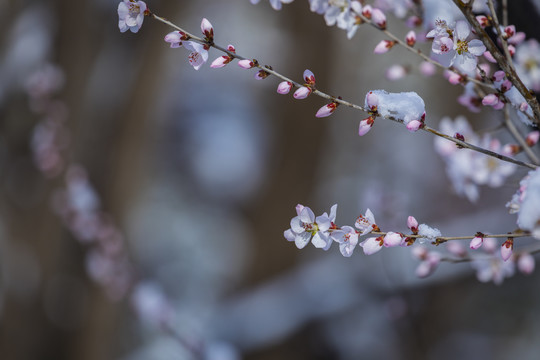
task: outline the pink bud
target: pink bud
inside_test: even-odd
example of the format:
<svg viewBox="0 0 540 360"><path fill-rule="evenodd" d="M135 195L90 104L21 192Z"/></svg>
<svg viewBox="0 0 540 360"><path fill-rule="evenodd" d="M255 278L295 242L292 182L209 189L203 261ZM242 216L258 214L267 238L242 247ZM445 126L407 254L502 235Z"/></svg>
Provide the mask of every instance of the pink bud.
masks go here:
<svg viewBox="0 0 540 360"><path fill-rule="evenodd" d="M504 155L509 156L513 156L520 152L520 146L516 144L507 144L502 147L501 152Z"/></svg>
<svg viewBox="0 0 540 360"><path fill-rule="evenodd" d="M203 18L201 24L201 28L202 32L209 41L212 41L214 36L214 33L213 28L210 22L205 18Z"/></svg>
<svg viewBox="0 0 540 360"><path fill-rule="evenodd" d="M415 132L422 128L424 124L421 122L417 120L413 120L408 123L407 122L406 128L411 132Z"/></svg>
<svg viewBox="0 0 540 360"><path fill-rule="evenodd" d="M534 271L535 265L535 260L533 256L529 253L522 253L519 257L517 262L517 266L519 270L520 271L524 274L530 274Z"/></svg>
<svg viewBox="0 0 540 360"><path fill-rule="evenodd" d="M504 28L503 38L506 39L507 39L515 35L515 26L513 25L509 25Z"/></svg>
<svg viewBox="0 0 540 360"><path fill-rule="evenodd" d="M254 67L255 65L253 61L252 60L244 59L245 60L240 60L238 61L238 65L242 68L246 69L250 69Z"/></svg>
<svg viewBox="0 0 540 360"><path fill-rule="evenodd" d="M306 98L311 94L312 90L312 89L308 87L302 86L294 92L293 97L297 99L304 99Z"/></svg>
<svg viewBox="0 0 540 360"><path fill-rule="evenodd" d="M395 41L387 40L381 40L376 46L374 50L375 55L376 54L380 54L388 52L395 44L396 43Z"/></svg>
<svg viewBox="0 0 540 360"><path fill-rule="evenodd" d="M376 111L378 105L379 99L377 95L371 91L366 95L366 102L367 108L368 106L371 111Z"/></svg>
<svg viewBox="0 0 540 360"><path fill-rule="evenodd" d="M368 118L361 120L359 126L359 135L362 136L366 134L370 131L372 127L374 122L374 118L372 117L368 117Z"/></svg>
<svg viewBox="0 0 540 360"><path fill-rule="evenodd" d="M319 118L324 117L330 116L335 110L337 106L337 103L333 102L328 104L327 104L320 108L317 112L315 116Z"/></svg>
<svg viewBox="0 0 540 360"><path fill-rule="evenodd" d="M283 81L278 85L277 92L280 94L288 94L290 91L292 87L292 83L288 81Z"/></svg>
<svg viewBox="0 0 540 360"><path fill-rule="evenodd" d="M363 249L364 254L369 255L371 255L377 252L382 249L382 237L374 238L376 237L372 237L365 240L359 244Z"/></svg>
<svg viewBox="0 0 540 360"><path fill-rule="evenodd" d="M410 28L414 28L421 25L423 22L423 20L419 17L414 15L406 19L406 26Z"/></svg>
<svg viewBox="0 0 540 360"><path fill-rule="evenodd" d="M233 45L229 44L227 48L227 50L233 53L236 53L235 47Z"/></svg>
<svg viewBox="0 0 540 360"><path fill-rule="evenodd" d="M516 50L514 46L512 45L508 45L508 49L509 53L512 57L515 55Z"/></svg>
<svg viewBox="0 0 540 360"><path fill-rule="evenodd" d="M506 75L505 75L504 71L500 70L494 73L492 79L496 82L503 80Z"/></svg>
<svg viewBox="0 0 540 360"><path fill-rule="evenodd" d="M532 131L527 135L526 140L527 145L530 147L534 146L539 140L540 136L540 131Z"/></svg>
<svg viewBox="0 0 540 360"><path fill-rule="evenodd" d="M450 72L448 75L448 80L452 85L456 85L462 82L463 79L461 75L453 72Z"/></svg>
<svg viewBox="0 0 540 360"><path fill-rule="evenodd" d="M486 106L494 106L499 103L499 98L497 94L487 94L482 100L482 104Z"/></svg>
<svg viewBox="0 0 540 360"><path fill-rule="evenodd" d="M483 243L484 238L479 236L475 236L471 241L469 247L474 250L475 250L481 247Z"/></svg>
<svg viewBox="0 0 540 360"><path fill-rule="evenodd" d="M425 76L430 76L436 73L436 66L433 64L427 61L422 61L419 66L421 74Z"/></svg>
<svg viewBox="0 0 540 360"><path fill-rule="evenodd" d="M402 235L398 233L392 232L388 232L383 239L385 248L386 247L392 247L399 246L401 243L403 239Z"/></svg>
<svg viewBox="0 0 540 360"><path fill-rule="evenodd" d="M384 13L379 9L378 8L374 8L371 15L371 18L374 24L375 24L382 29L386 29L386 17Z"/></svg>
<svg viewBox="0 0 540 360"><path fill-rule="evenodd" d="M371 5L365 5L362 9L362 15L368 19L371 19L372 15L372 9Z"/></svg>
<svg viewBox="0 0 540 360"><path fill-rule="evenodd" d="M231 58L228 56L220 56L213 61L210 66L212 68L219 68L223 67L231 61Z"/></svg>
<svg viewBox="0 0 540 360"><path fill-rule="evenodd" d="M269 73L263 70L259 70L255 75L255 79L258 80L262 80L266 78L270 75Z"/></svg>
<svg viewBox="0 0 540 360"><path fill-rule="evenodd" d="M529 106L527 102L522 102L519 107L520 111L524 112L528 110Z"/></svg>
<svg viewBox="0 0 540 360"><path fill-rule="evenodd" d="M500 90L503 92L505 92L511 89L512 85L512 84L510 80L507 79L503 81L500 86Z"/></svg>
<svg viewBox="0 0 540 360"><path fill-rule="evenodd" d="M405 38L407 45L409 45L411 47L415 45L416 41L416 33L412 30L408 32Z"/></svg>
<svg viewBox="0 0 540 360"><path fill-rule="evenodd" d="M418 234L418 227L419 225L417 221L414 216L409 216L407 220L407 225L409 229L414 233L412 234Z"/></svg>
<svg viewBox="0 0 540 360"><path fill-rule="evenodd" d="M487 52L483 52L485 53L483 54L486 59L487 60L492 63L497 63L496 59L493 56L489 51L485 51Z"/></svg>
<svg viewBox="0 0 540 360"><path fill-rule="evenodd" d="M489 25L489 21L487 17L483 15L479 15L481 16L476 16L476 19L482 28L484 28Z"/></svg>
<svg viewBox="0 0 540 360"><path fill-rule="evenodd" d="M513 238L509 238L502 244L501 249L501 255L503 260L506 261L512 256L513 250Z"/></svg>
<svg viewBox="0 0 540 360"><path fill-rule="evenodd" d="M314 74L310 70L306 69L303 74L303 77L306 83L306 84L313 85L315 84L315 78Z"/></svg>
<svg viewBox="0 0 540 360"><path fill-rule="evenodd" d="M491 69L490 70L490 65L485 63L480 63L482 64L478 64L478 67L487 75L485 76L489 76ZM480 70L477 70L478 74L480 74Z"/></svg>

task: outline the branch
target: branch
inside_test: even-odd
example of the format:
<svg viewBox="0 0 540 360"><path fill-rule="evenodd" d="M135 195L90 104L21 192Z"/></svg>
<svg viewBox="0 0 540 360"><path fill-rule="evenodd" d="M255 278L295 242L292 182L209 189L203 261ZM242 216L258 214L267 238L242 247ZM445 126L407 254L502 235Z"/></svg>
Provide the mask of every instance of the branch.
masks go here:
<svg viewBox="0 0 540 360"><path fill-rule="evenodd" d="M435 135L446 139L453 142L462 147L470 149L501 160L532 169L538 168L533 164L523 162L491 151L460 140L444 134L425 125L422 129ZM175 29L185 34L189 39L216 49L226 54L232 58L240 60L249 60L247 58L232 52L223 47L196 36L188 32L169 21L152 13L151 16L155 19L170 26ZM328 94L319 90L314 89L312 93L313 94L331 101L335 103L366 112L370 112L364 108L364 107ZM303 85L266 66L260 65L259 61L253 61L254 66L284 81L288 81L296 87L302 87ZM392 116L381 116L379 113L372 116L382 117L400 123L404 122Z"/></svg>

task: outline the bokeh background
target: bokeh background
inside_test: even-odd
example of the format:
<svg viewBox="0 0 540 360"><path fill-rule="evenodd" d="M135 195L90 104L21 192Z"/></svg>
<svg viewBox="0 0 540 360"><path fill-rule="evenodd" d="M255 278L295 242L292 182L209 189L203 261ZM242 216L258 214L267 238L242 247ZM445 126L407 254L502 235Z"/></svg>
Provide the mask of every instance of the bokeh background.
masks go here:
<svg viewBox="0 0 540 360"><path fill-rule="evenodd" d="M196 72L187 62L188 50L169 48L162 37L173 29L147 18L138 34L118 32L117 1L0 0L0 358L5 360L186 359L201 357L209 359L537 359L540 348L539 275L516 275L501 286L479 283L468 264L444 264L428 279L417 279L413 272L418 263L407 249L388 249L367 258L359 250L350 258L343 258L335 246L326 253L309 246L301 251L282 237L299 202L320 214L338 203L338 225L348 225L369 207L383 230L406 231L406 219L409 214L449 235L512 231L516 219L504 208L525 172L520 170L499 189L482 188L480 202L473 204L455 195L429 133L409 133L400 125L379 119L369 134L359 139L356 127L365 114L340 107L332 117L319 119L313 116L324 100L313 97L299 101L276 93L277 80L254 81L254 72L232 65L215 70L206 65ZM443 116L466 115L476 129L492 127L498 115L489 110L473 115L455 101L462 90L447 83L442 76L423 77L418 70L418 59L398 47L386 56L372 54L382 35L366 25L349 41L342 30L327 27L322 17L310 12L307 1L298 0L275 12L265 0L255 7L248 0L148 1L150 10L197 34L203 16L213 23L217 44L234 44L239 55L254 58L299 81L305 68L314 71L319 88L362 105L366 91L383 88L389 92L415 91L426 101L427 123L434 127ZM176 336L133 310L130 292L116 296L92 280L91 246L76 238L53 209L57 192L67 186L64 171L48 175L37 169L32 142L42 117L34 111L28 93L28 78L51 63L63 72L60 90L54 96L66 112L62 170L74 163L84 169L107 218L119 232L137 279L166 295L173 312L168 320ZM524 0L509 11L517 27L534 37L535 10ZM394 64L406 65L411 73L397 83L385 79L385 69ZM390 31L405 35L405 27L389 16ZM211 50L210 61L221 54Z"/></svg>

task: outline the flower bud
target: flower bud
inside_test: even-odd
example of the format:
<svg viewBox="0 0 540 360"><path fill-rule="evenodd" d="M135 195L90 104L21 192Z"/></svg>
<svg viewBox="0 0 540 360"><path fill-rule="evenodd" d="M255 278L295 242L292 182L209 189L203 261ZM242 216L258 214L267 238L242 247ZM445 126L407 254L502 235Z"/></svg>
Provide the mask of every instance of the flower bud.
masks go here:
<svg viewBox="0 0 540 360"><path fill-rule="evenodd" d="M238 61L238 65L242 68L246 69L250 69L254 67L255 65L253 61L252 60L244 59L245 60L240 60Z"/></svg>
<svg viewBox="0 0 540 360"><path fill-rule="evenodd" d="M320 108L317 112L315 116L319 118L324 117L330 116L335 110L336 109L338 104L334 102L327 104Z"/></svg>
<svg viewBox="0 0 540 360"><path fill-rule="evenodd" d="M362 136L368 133L371 129L374 123L374 118L370 116L370 117L367 118L360 121L359 128L359 136Z"/></svg>
<svg viewBox="0 0 540 360"><path fill-rule="evenodd" d="M509 238L502 244L501 249L501 255L504 261L507 261L512 256L513 250L513 238Z"/></svg>
<svg viewBox="0 0 540 360"><path fill-rule="evenodd" d="M312 90L312 89L308 87L302 86L294 92L293 97L297 99L304 99L306 98L311 94Z"/></svg>
<svg viewBox="0 0 540 360"><path fill-rule="evenodd" d="M283 81L278 85L277 92L280 94L288 94L290 91L292 87L292 83L288 81Z"/></svg>
<svg viewBox="0 0 540 360"><path fill-rule="evenodd" d="M526 138L526 142L529 147L531 147L538 143L540 136L540 131L533 131L529 133Z"/></svg>
<svg viewBox="0 0 540 360"><path fill-rule="evenodd" d="M203 18L201 24L201 30L202 32L205 36L208 41L212 42L214 37L214 33L213 28L210 22L205 18Z"/></svg>
<svg viewBox="0 0 540 360"><path fill-rule="evenodd" d="M407 224L408 228L412 231L413 234L418 234L418 227L419 225L417 221L414 216L409 216L407 220Z"/></svg>

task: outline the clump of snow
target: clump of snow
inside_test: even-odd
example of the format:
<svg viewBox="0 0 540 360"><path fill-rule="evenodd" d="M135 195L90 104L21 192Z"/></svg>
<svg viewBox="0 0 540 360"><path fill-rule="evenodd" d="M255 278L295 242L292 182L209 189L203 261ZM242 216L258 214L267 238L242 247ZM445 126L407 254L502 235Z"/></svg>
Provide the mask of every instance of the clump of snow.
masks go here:
<svg viewBox="0 0 540 360"><path fill-rule="evenodd" d="M389 93L384 90L371 90L366 96L365 107L369 109L367 98L370 93L376 95L378 99L378 105L377 110L380 115L384 117L392 117L402 121L406 124L414 120L420 120L425 114L425 105L423 100L417 93L413 92Z"/></svg>

